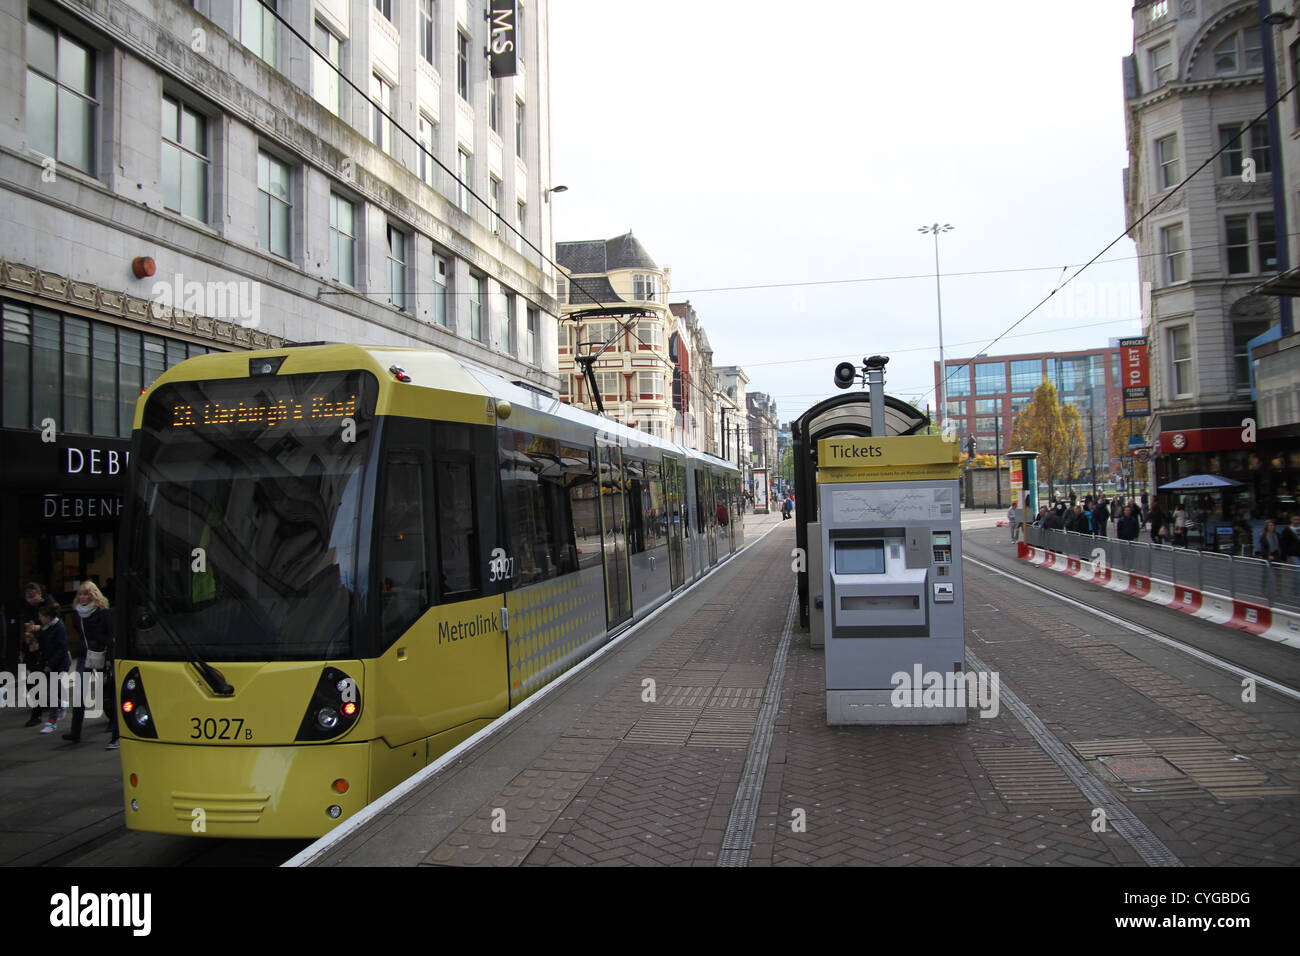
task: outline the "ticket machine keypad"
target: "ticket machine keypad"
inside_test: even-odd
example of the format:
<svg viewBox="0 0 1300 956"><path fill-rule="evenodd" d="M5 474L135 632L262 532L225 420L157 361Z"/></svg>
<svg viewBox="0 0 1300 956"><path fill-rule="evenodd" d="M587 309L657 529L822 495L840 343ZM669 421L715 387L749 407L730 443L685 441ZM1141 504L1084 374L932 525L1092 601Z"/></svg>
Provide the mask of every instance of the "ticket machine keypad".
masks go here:
<svg viewBox="0 0 1300 956"><path fill-rule="evenodd" d="M932 546L934 563L938 565L950 565L952 561L952 549L951 534L946 532L934 532L933 537L933 542Z"/></svg>

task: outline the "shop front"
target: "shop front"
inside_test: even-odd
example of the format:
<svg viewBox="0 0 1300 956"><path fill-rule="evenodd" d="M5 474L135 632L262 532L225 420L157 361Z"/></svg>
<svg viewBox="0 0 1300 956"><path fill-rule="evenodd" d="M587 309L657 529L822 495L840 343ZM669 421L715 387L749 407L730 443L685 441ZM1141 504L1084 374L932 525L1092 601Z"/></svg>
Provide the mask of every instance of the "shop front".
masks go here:
<svg viewBox="0 0 1300 956"><path fill-rule="evenodd" d="M114 560L124 499L130 442L124 439L50 436L53 441L44 441L40 432L5 430L0 433L0 490L5 505L0 523L4 543L0 561L6 603L20 601L24 582L40 581L61 604L70 605L81 580L94 580L111 602L115 601L118 572Z"/></svg>

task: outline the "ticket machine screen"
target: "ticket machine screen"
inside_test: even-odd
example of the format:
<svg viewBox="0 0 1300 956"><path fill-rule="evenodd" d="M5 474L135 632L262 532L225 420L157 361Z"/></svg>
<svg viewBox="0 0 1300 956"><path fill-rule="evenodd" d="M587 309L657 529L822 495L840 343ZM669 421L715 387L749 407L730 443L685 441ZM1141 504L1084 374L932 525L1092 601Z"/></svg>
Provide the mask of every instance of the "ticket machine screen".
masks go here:
<svg viewBox="0 0 1300 956"><path fill-rule="evenodd" d="M883 574L885 570L884 540L860 540L858 541L840 541L835 543L834 571L840 574Z"/></svg>

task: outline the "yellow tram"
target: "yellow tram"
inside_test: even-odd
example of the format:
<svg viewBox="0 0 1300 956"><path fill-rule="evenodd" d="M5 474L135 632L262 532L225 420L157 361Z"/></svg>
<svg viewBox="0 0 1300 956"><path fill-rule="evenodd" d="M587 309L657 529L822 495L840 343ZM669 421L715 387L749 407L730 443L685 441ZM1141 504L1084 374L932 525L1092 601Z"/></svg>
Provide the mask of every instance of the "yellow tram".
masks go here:
<svg viewBox="0 0 1300 956"><path fill-rule="evenodd" d="M314 837L332 828L544 686L742 546L739 475L731 465L586 413L436 351L333 345L196 357L169 370L139 399L135 422L116 663L126 822L131 829L225 837Z"/></svg>

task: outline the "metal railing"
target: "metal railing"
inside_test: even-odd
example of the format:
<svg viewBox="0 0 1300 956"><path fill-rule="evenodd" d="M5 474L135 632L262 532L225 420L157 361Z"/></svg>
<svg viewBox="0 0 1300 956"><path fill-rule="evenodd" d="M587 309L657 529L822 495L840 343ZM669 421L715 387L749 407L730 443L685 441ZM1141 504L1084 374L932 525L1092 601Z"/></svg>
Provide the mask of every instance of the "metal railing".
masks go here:
<svg viewBox="0 0 1300 956"><path fill-rule="evenodd" d="M1047 530L1031 525L1025 528L1025 543L1085 561L1104 560L1109 567L1192 588L1300 613L1300 565L1267 561L1212 552L1055 530Z"/></svg>

